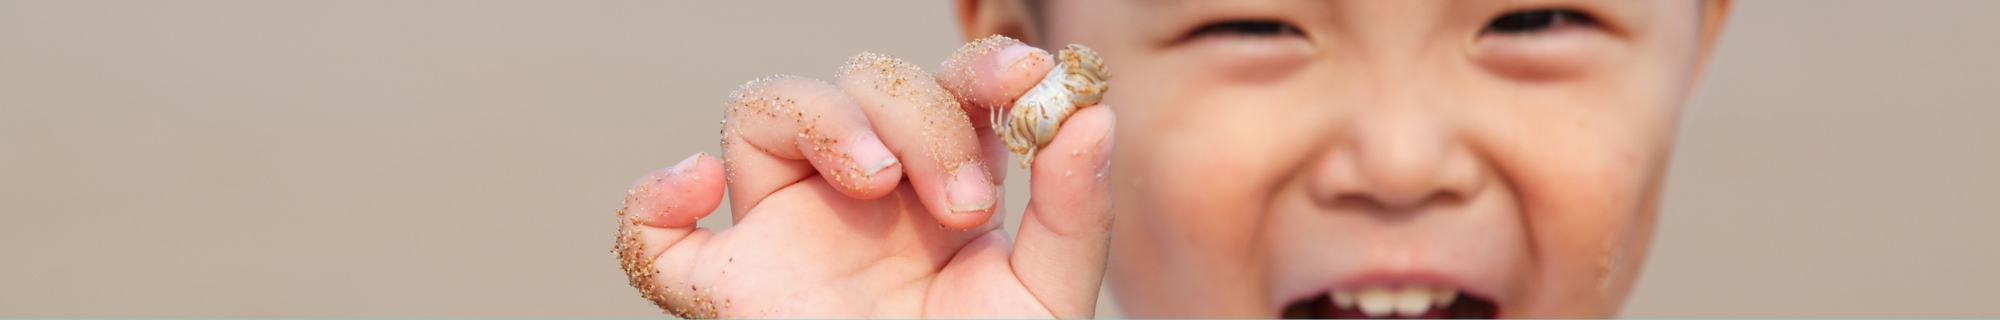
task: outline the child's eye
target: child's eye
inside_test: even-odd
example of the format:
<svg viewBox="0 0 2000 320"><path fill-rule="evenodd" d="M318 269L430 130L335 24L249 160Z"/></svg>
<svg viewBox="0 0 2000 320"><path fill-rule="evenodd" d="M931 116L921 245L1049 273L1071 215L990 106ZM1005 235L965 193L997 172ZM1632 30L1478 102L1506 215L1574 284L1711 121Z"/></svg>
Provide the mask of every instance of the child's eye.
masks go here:
<svg viewBox="0 0 2000 320"><path fill-rule="evenodd" d="M1186 38L1193 38L1205 36L1244 36L1259 37L1293 35L1302 35L1302 30L1286 22L1271 20L1232 20L1212 23L1201 26L1188 34Z"/></svg>
<svg viewBox="0 0 2000 320"><path fill-rule="evenodd" d="M1602 20L1576 9L1545 8L1511 11L1494 18L1485 25L1477 36L1474 56L1483 66L1499 74L1523 81L1552 81L1562 79L1573 79L1602 65L1602 57L1615 51L1604 50L1618 43L1611 26L1618 21Z"/></svg>
<svg viewBox="0 0 2000 320"><path fill-rule="evenodd" d="M1516 34L1540 32L1568 26L1587 26L1594 25L1595 21L1591 16L1574 10L1564 9L1536 9L1510 12L1494 19L1486 25L1482 32L1492 32Z"/></svg>
<svg viewBox="0 0 2000 320"><path fill-rule="evenodd" d="M1171 44L1174 48L1183 49L1196 56L1202 57L1202 70L1214 71L1218 75L1245 83L1269 81L1286 77L1313 61L1315 47L1311 40L1298 25L1274 19L1264 18L1239 19L1209 20L1184 34Z"/></svg>

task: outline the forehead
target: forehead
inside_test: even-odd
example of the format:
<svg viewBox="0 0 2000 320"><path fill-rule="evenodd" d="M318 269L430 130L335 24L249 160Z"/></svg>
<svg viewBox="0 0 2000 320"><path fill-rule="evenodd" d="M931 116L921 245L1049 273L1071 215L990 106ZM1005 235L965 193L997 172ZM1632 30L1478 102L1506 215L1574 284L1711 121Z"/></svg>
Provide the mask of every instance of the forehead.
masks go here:
<svg viewBox="0 0 2000 320"><path fill-rule="evenodd" d="M1395 1L1361 0L1311 1L1297 0L1246 0L1224 1L1192 0L1114 0L1110 1L1086 1L1128 8L1143 14L1163 16L1198 14L1254 14L1280 12L1327 15L1342 15L1355 19L1363 19L1368 17L1399 18L1439 16L1455 11L1488 9L1498 7L1581 7L1594 10L1634 11L1669 3L1693 4L1699 2L1694 0L1479 0L1415 0Z"/></svg>

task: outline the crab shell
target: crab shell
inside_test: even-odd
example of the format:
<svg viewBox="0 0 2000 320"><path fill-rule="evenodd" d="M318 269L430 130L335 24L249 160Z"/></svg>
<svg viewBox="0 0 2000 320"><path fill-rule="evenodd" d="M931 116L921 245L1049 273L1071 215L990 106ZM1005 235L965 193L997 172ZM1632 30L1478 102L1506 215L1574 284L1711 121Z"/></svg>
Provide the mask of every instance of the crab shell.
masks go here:
<svg viewBox="0 0 2000 320"><path fill-rule="evenodd" d="M1111 75L1095 52L1083 45L1071 44L1058 53L1059 62L1056 67L1026 93L1017 99L1005 115L992 117L995 130L1011 152L1015 154L1024 168L1031 166L1036 151L1050 143L1058 131L1062 122L1078 109L1098 104L1107 88Z"/></svg>

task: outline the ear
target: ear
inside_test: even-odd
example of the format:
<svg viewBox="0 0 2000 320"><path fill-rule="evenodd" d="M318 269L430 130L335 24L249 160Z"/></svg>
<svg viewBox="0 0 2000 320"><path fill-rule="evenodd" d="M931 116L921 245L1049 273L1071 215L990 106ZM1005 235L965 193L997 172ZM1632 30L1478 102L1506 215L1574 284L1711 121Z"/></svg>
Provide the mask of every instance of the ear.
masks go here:
<svg viewBox="0 0 2000 320"><path fill-rule="evenodd" d="M1701 49L1705 57L1713 49L1714 45L1718 39L1729 12L1733 3L1731 0L1709 0L1704 3L1702 8L1701 35Z"/></svg>
<svg viewBox="0 0 2000 320"><path fill-rule="evenodd" d="M1732 5L1732 0L1708 0L1702 3L1700 20L1699 49L1698 67L1704 69L1711 57Z"/></svg>
<svg viewBox="0 0 2000 320"><path fill-rule="evenodd" d="M1029 4L1021 0L958 0L955 7L961 30L966 42L996 34L1018 39L1031 46L1041 46L1040 32Z"/></svg>
<svg viewBox="0 0 2000 320"><path fill-rule="evenodd" d="M1701 3L1699 22L1697 55L1693 73L1685 90L1687 95L1691 96L1698 87L1705 74L1729 12L1732 5L1732 0L1706 0Z"/></svg>

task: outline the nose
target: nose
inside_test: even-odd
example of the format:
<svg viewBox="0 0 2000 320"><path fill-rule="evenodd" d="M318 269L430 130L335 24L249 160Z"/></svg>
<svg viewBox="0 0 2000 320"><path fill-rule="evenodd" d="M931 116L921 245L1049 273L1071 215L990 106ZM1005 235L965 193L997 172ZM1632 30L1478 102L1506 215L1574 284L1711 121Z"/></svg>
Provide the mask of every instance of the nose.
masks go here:
<svg viewBox="0 0 2000 320"><path fill-rule="evenodd" d="M1453 205L1467 201L1486 185L1487 174L1478 156L1460 138L1448 121L1418 109L1365 110L1354 115L1334 145L1319 156L1307 185L1316 203L1329 208L1341 207L1382 213L1401 213L1418 212L1427 206Z"/></svg>

